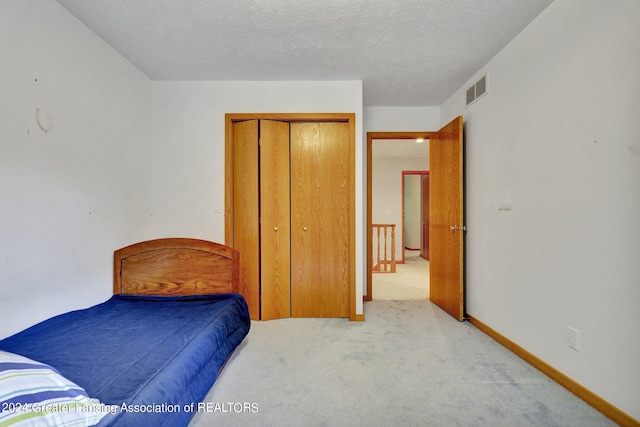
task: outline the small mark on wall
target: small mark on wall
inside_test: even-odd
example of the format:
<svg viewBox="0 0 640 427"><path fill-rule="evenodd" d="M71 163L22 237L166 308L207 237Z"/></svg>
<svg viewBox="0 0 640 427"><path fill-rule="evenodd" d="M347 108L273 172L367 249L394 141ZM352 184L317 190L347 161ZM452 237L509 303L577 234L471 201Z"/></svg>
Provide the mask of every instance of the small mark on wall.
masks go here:
<svg viewBox="0 0 640 427"><path fill-rule="evenodd" d="M48 133L53 129L53 125L52 120L48 113L41 109L36 109L36 120L40 128L43 132Z"/></svg>

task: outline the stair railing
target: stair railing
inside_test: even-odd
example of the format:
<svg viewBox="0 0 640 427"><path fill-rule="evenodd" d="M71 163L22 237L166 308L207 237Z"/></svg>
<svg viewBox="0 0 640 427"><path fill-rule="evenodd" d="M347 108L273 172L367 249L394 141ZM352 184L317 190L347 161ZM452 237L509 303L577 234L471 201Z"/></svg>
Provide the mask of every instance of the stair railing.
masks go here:
<svg viewBox="0 0 640 427"><path fill-rule="evenodd" d="M376 249L374 257L372 272L379 272L396 273L395 244L395 224L372 224L373 230L372 236L374 246Z"/></svg>

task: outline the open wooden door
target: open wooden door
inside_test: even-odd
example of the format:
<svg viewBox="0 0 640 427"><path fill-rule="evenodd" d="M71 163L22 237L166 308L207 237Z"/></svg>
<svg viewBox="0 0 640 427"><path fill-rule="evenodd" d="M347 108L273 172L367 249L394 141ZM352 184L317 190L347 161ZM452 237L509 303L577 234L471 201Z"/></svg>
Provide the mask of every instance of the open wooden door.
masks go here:
<svg viewBox="0 0 640 427"><path fill-rule="evenodd" d="M459 116L430 137L430 202L429 206L430 268L430 300L458 320L464 320L464 242L463 179L463 118Z"/></svg>

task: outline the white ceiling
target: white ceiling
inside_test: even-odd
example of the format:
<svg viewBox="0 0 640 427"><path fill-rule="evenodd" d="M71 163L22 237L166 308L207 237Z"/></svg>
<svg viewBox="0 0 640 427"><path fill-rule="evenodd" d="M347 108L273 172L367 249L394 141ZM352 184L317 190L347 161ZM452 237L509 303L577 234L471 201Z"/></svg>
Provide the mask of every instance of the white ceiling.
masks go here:
<svg viewBox="0 0 640 427"><path fill-rule="evenodd" d="M544 9L553 0L234 0L56 0L153 80L363 80L364 106L439 106L477 72Z"/></svg>

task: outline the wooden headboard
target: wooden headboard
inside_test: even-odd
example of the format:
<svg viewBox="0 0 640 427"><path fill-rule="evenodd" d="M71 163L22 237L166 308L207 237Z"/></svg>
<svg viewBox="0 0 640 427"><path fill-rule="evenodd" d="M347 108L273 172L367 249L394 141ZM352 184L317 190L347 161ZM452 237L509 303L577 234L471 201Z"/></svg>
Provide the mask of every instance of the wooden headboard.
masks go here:
<svg viewBox="0 0 640 427"><path fill-rule="evenodd" d="M162 295L173 296L226 293L239 293L239 251L217 243L197 239L177 238L168 238L147 241L131 245L114 252L114 294L153 295Z"/></svg>

